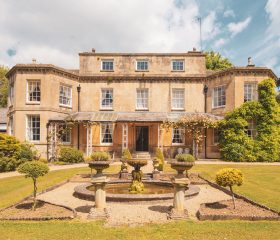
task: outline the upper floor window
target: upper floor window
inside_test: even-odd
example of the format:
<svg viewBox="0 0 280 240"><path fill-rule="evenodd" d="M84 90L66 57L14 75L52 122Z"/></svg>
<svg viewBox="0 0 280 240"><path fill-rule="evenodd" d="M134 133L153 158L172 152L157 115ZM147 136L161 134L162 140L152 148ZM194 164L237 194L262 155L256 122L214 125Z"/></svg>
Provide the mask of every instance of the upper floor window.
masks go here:
<svg viewBox="0 0 280 240"><path fill-rule="evenodd" d="M173 60L172 63L172 71L184 71L184 60Z"/></svg>
<svg viewBox="0 0 280 240"><path fill-rule="evenodd" d="M172 131L172 144L175 145L181 145L185 144L185 129L178 128L178 129L173 128Z"/></svg>
<svg viewBox="0 0 280 240"><path fill-rule="evenodd" d="M148 108L148 89L137 89L137 94L136 105L136 109L142 109L147 110Z"/></svg>
<svg viewBox="0 0 280 240"><path fill-rule="evenodd" d="M32 102L39 103L41 99L41 90L40 81L27 81L27 102Z"/></svg>
<svg viewBox="0 0 280 240"><path fill-rule="evenodd" d="M254 83L244 83L244 102L251 101L255 100L256 98L256 84Z"/></svg>
<svg viewBox="0 0 280 240"><path fill-rule="evenodd" d="M72 87L64 85L60 85L59 94L59 104L62 106L72 107Z"/></svg>
<svg viewBox="0 0 280 240"><path fill-rule="evenodd" d="M185 93L184 89L172 89L172 109L175 110L183 110L184 108L185 97Z"/></svg>
<svg viewBox="0 0 280 240"><path fill-rule="evenodd" d="M40 115L28 115L27 118L26 135L28 141L40 141Z"/></svg>
<svg viewBox="0 0 280 240"><path fill-rule="evenodd" d="M101 70L104 71L114 71L114 61L112 60L102 60Z"/></svg>
<svg viewBox="0 0 280 240"><path fill-rule="evenodd" d="M225 86L218 86L220 87L215 87L213 90L213 105L214 109L216 107L223 107L227 104L226 103Z"/></svg>
<svg viewBox="0 0 280 240"><path fill-rule="evenodd" d="M136 65L136 70L139 71L148 71L148 61L146 60L137 60Z"/></svg>
<svg viewBox="0 0 280 240"><path fill-rule="evenodd" d="M113 90L111 89L102 89L101 98L101 108L104 109L112 109L113 107Z"/></svg>
<svg viewBox="0 0 280 240"><path fill-rule="evenodd" d="M256 125L255 121L251 120L249 121L248 122L248 126L246 128L247 135L252 138L255 138L257 134Z"/></svg>
<svg viewBox="0 0 280 240"><path fill-rule="evenodd" d="M109 123L104 123L106 124L101 124L101 144L105 144L106 146L106 144L111 145L113 142L113 124Z"/></svg>

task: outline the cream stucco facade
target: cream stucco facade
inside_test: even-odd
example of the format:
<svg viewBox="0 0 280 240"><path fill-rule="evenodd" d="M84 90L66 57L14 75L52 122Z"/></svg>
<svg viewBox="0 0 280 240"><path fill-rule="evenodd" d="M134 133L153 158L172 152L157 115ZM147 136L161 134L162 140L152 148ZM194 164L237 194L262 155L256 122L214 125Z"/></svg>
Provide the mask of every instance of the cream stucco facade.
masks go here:
<svg viewBox="0 0 280 240"><path fill-rule="evenodd" d="M270 69L252 66L231 68L227 70L216 72L208 72L205 67L205 55L197 51L182 53L159 54L153 53L134 54L122 53L99 53L93 52L80 53L80 68L76 70L69 70L46 64L17 64L7 74L10 86L8 109L8 133L14 135L19 139L32 141L43 157L50 156L49 133L52 123L60 123L75 116L80 125L75 125L67 139L67 144L80 149L86 154L92 151L102 150L109 151L117 157L121 155L122 148L129 148L132 152L139 151L148 151L152 154L157 147L161 147L167 157L173 157L179 148L192 148L190 137L183 133L161 130L162 116L199 112L221 116L239 106L244 102L244 95L256 94L256 84L266 78L277 78ZM220 157L217 145L214 141L213 130L209 129L207 133L206 146L202 143L200 150L200 157L215 158ZM205 95L205 85L209 89ZM90 122L95 124L86 125Z"/></svg>

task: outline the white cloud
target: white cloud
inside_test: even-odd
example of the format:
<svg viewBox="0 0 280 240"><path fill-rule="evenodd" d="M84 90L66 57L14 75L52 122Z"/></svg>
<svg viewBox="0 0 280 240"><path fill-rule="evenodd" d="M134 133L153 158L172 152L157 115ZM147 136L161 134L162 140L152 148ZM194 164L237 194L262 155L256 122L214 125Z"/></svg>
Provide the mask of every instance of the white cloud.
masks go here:
<svg viewBox="0 0 280 240"><path fill-rule="evenodd" d="M52 0L45 1L31 0L25 1L10 0L1 2L0 27L0 63L11 66L17 63L31 62L32 57L43 63L52 63L68 68L78 67L78 52L87 51L94 47L98 52L185 52L199 46L199 26L194 20L199 14L199 7L195 0L186 1L183 5L177 6L171 0L117 0L94 0L62 0L58 1ZM215 13L211 12L204 18L202 31L204 40L212 38L217 34L218 30ZM7 49L11 49L10 53L17 53L13 56L8 56Z"/></svg>
<svg viewBox="0 0 280 240"><path fill-rule="evenodd" d="M231 9L229 9L225 11L223 15L225 17L235 17L235 14L233 10Z"/></svg>
<svg viewBox="0 0 280 240"><path fill-rule="evenodd" d="M279 17L280 11L280 1L278 0L268 0L265 9L268 14L270 20L270 24L268 29L268 33L271 35L278 36L280 37L280 15Z"/></svg>
<svg viewBox="0 0 280 240"><path fill-rule="evenodd" d="M251 21L251 17L247 17L244 21L241 21L236 23L232 22L228 24L228 29L231 33L233 37L234 36L241 32L245 29L246 29L248 25L249 25Z"/></svg>
<svg viewBox="0 0 280 240"><path fill-rule="evenodd" d="M227 40L225 38L221 38L217 40L214 42L214 47L216 48L220 48L227 43Z"/></svg>

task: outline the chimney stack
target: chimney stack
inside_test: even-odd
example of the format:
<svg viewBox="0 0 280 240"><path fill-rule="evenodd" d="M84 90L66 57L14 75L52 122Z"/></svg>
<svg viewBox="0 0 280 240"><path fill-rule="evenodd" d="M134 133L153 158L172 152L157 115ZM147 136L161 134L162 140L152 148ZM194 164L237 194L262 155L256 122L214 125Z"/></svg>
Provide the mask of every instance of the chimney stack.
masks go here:
<svg viewBox="0 0 280 240"><path fill-rule="evenodd" d="M36 59L34 58L32 58L32 63L35 64L36 64Z"/></svg>
<svg viewBox="0 0 280 240"><path fill-rule="evenodd" d="M256 65L254 65L251 57L248 57L248 63L247 67L253 67Z"/></svg>
<svg viewBox="0 0 280 240"><path fill-rule="evenodd" d="M196 52L196 48L194 46L193 48L193 52Z"/></svg>
<svg viewBox="0 0 280 240"><path fill-rule="evenodd" d="M96 49L95 51L95 48L92 48L92 53L95 53Z"/></svg>

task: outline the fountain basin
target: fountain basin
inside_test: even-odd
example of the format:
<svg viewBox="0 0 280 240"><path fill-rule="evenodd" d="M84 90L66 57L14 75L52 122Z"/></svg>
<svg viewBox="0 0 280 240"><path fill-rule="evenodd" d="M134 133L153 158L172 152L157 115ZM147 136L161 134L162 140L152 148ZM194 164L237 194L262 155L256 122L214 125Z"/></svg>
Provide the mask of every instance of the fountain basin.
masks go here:
<svg viewBox="0 0 280 240"><path fill-rule="evenodd" d="M132 181L120 180L109 181L105 188L106 192L106 200L114 202L124 202L160 200L172 200L174 197L174 193L173 186L171 182L155 180L143 180L145 187L145 191L141 193L134 194L129 192L129 187ZM90 183L88 183L79 185L74 188L74 196L82 199L89 200L94 200L94 186ZM199 194L200 189L197 185L189 185L188 189L185 195L186 198L191 198Z"/></svg>

